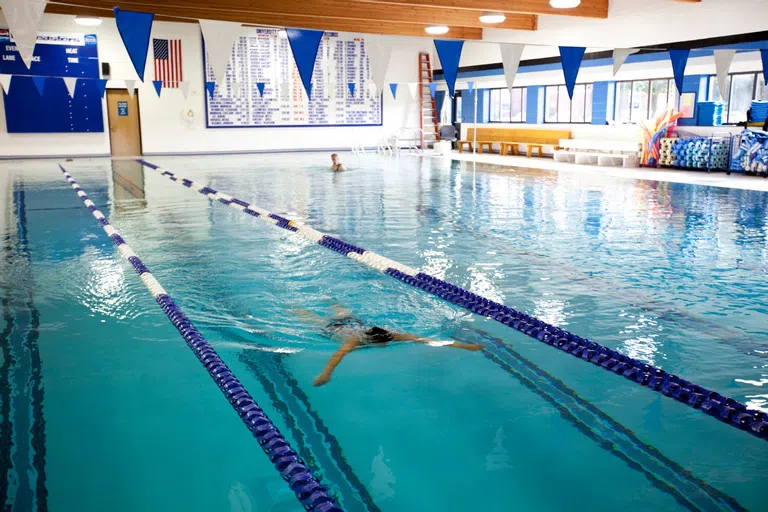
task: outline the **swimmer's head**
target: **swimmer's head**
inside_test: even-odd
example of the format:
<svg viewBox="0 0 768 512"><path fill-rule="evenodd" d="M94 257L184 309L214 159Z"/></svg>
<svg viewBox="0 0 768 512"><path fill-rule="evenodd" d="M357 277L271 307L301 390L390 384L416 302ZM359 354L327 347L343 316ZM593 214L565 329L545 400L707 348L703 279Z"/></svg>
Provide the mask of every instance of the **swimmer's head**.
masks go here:
<svg viewBox="0 0 768 512"><path fill-rule="evenodd" d="M332 162L335 163L333 164L337 163L338 155L334 153L334 154L331 155Z"/></svg>

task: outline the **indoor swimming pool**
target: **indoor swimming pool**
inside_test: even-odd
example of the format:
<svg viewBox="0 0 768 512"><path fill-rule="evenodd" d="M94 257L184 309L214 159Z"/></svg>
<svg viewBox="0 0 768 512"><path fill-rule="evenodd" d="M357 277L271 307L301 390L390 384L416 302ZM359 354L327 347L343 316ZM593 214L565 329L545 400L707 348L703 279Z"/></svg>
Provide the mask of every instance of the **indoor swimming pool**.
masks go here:
<svg viewBox="0 0 768 512"><path fill-rule="evenodd" d="M215 349L345 511L363 511L764 510L768 442L485 318L471 313L291 233L203 196L134 161L101 159L62 163ZM348 173L330 173L327 153L146 158L150 163L454 284L768 413L768 193L487 165L412 156L342 155ZM286 512L303 509L139 279L64 178L55 160L1 163L2 219L0 417L1 500L13 510ZM347 356L324 387L312 384L338 346L303 311L331 319L334 305L348 309L367 324L439 340L485 345L483 353L413 343L367 348Z"/></svg>

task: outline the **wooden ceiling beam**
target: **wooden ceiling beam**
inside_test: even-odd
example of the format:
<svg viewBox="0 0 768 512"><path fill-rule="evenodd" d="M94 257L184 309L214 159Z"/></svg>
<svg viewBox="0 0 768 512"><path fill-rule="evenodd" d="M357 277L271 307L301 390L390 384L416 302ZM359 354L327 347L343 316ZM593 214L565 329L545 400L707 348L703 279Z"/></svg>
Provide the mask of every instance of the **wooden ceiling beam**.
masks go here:
<svg viewBox="0 0 768 512"><path fill-rule="evenodd" d="M542 15L559 15L598 18L608 18L608 0L582 0L579 7L568 9L552 8L549 4L549 0L359 0L374 4L389 5L404 5L478 11L495 11Z"/></svg>
<svg viewBox="0 0 768 512"><path fill-rule="evenodd" d="M161 0L152 2L145 0L129 0L119 2L122 8L169 15L192 16L191 11L208 19L225 19L234 21L252 15L287 15L339 20L368 20L421 25L440 24L451 27L496 28L522 30L535 30L537 26L537 15L508 13L505 21L499 24L485 25L480 22L478 12L461 9L426 7L407 5L381 5L355 0L282 0L278 2L271 0ZM78 5L109 8L113 6L114 0L76 0Z"/></svg>
<svg viewBox="0 0 768 512"><path fill-rule="evenodd" d="M427 24L403 23L375 20L357 20L274 14L249 13L232 16L223 11L217 11L219 15L214 16L211 11L192 9L185 10L183 14L175 10L169 10L156 6L153 10L158 21L185 21L168 16L185 16L198 19L214 19L228 21L238 21L247 25L287 27L343 32L423 37L428 36L424 30ZM92 7L80 7L48 3L46 13L74 15L85 15L105 17L112 17L111 13L100 8ZM482 40L482 29L469 27L450 27L449 33L440 37L448 39Z"/></svg>

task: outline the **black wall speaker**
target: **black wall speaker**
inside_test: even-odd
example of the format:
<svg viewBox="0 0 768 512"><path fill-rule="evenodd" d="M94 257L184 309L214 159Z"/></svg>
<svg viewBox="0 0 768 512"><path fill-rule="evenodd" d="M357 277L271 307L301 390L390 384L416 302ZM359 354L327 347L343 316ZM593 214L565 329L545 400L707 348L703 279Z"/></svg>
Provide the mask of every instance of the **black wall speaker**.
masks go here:
<svg viewBox="0 0 768 512"><path fill-rule="evenodd" d="M106 78L110 77L110 64L106 62L102 62L101 65L101 73L102 77Z"/></svg>

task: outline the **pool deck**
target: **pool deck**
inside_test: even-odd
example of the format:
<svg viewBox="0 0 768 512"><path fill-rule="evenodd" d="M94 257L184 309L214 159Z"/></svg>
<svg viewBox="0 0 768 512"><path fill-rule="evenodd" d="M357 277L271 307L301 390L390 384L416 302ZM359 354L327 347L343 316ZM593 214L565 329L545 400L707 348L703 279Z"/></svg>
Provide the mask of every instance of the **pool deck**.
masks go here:
<svg viewBox="0 0 768 512"><path fill-rule="evenodd" d="M580 165L557 162L550 158L528 158L521 156L502 156L498 154L483 154L461 153L454 151L449 157L454 160L489 164L500 166L589 174L634 179L703 185L728 188L768 192L768 178L735 174L728 175L724 172L715 172L689 171L669 169L628 168L588 165ZM449 158L445 156L432 156L436 158Z"/></svg>

